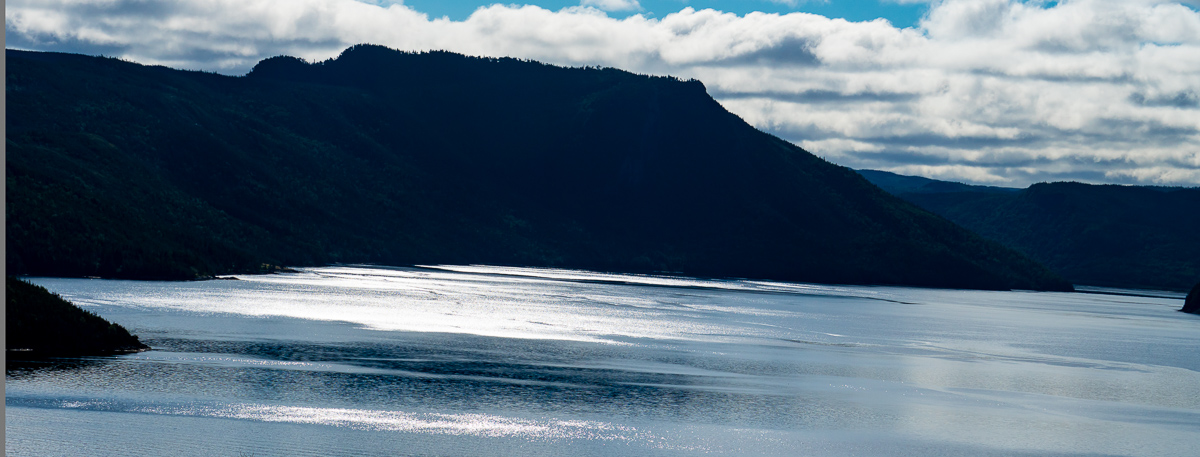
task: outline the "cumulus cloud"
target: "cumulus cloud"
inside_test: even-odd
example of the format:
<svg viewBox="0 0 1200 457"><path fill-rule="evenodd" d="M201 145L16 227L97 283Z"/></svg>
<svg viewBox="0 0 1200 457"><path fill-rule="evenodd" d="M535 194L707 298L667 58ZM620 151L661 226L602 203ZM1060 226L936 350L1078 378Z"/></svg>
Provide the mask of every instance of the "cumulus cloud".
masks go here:
<svg viewBox="0 0 1200 457"><path fill-rule="evenodd" d="M447 49L465 54L530 58L563 65L607 65L639 72L701 79L718 101L750 123L842 165L993 184L1022 185L1047 179L1200 186L1200 17L1193 2L1162 0L1079 0L1055 3L1009 0L932 0L928 15L914 28L900 29L883 20L856 23L809 14L735 14L687 8L659 19L636 14L620 19L608 17L600 7L637 2L586 0L579 6L552 12L535 6L494 5L477 10L464 22L433 18L402 4L376 5L349 0L10 0L6 7L6 35L9 47L118 56L138 62L242 74L259 59L283 53L320 61L355 43L376 43L403 50Z"/></svg>

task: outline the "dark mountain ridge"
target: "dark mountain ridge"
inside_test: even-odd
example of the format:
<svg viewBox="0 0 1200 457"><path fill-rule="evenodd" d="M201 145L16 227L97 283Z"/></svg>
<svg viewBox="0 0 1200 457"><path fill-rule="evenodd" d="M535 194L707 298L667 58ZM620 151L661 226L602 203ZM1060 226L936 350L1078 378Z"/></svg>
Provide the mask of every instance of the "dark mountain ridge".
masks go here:
<svg viewBox="0 0 1200 457"><path fill-rule="evenodd" d="M361 44L326 62L309 63L290 57L267 58L243 78L174 70L105 58L8 50L8 264L10 273L138 278L183 278L333 262L501 264L840 283L1005 289L1069 290L1067 283L1032 261L883 192L849 169L832 165L787 142L754 129L710 98L701 82L632 74L617 69L566 68L513 59L474 58L446 52L407 53Z"/></svg>
<svg viewBox="0 0 1200 457"><path fill-rule="evenodd" d="M1038 183L1027 188L998 191L994 188L911 177L902 177L942 183L934 185L911 186L917 181L907 181L885 172L862 170L862 174L885 190L976 232L1020 251L1050 268L1076 284L1097 286L1188 291L1200 277L1200 188L1150 186L1094 185L1075 182Z"/></svg>

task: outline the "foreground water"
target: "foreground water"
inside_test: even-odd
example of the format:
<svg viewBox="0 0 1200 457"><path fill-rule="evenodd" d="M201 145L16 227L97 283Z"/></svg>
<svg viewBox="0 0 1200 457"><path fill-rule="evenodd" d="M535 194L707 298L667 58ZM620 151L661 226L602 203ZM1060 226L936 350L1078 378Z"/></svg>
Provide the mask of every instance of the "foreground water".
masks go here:
<svg viewBox="0 0 1200 457"><path fill-rule="evenodd" d="M241 281L155 282L37 278L32 281L132 330L155 350L137 354L8 366L6 382L6 452L12 456L93 455L694 455L1088 455L1189 456L1200 447L1200 317L1178 313L1181 295L1138 296L1085 293L986 292L683 279L492 267L385 268L329 267L289 274L240 277Z"/></svg>

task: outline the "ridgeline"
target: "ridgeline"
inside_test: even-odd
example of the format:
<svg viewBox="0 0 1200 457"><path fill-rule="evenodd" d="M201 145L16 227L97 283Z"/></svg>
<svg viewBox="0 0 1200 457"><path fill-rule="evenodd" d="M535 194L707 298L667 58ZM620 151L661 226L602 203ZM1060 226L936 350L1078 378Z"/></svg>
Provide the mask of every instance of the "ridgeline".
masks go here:
<svg viewBox="0 0 1200 457"><path fill-rule="evenodd" d="M1200 276L1200 189L1140 186L1094 185L1071 182L1041 183L1022 189L967 185L862 169L862 174L883 189L984 236L1020 251L1076 284L1097 286L1188 291Z"/></svg>
<svg viewBox="0 0 1200 457"><path fill-rule="evenodd" d="M615 69L564 68L529 61L468 57L447 52L407 53L361 44L326 62L309 63L290 57L267 58L243 78L151 67L108 58L8 50L8 269L13 274L179 279L272 269L271 265L310 265L334 262L499 264L856 284L888 284L959 288L1069 290L1071 285L1030 259L883 192L850 169L830 164L783 140L754 129L714 101L700 82L639 75Z"/></svg>

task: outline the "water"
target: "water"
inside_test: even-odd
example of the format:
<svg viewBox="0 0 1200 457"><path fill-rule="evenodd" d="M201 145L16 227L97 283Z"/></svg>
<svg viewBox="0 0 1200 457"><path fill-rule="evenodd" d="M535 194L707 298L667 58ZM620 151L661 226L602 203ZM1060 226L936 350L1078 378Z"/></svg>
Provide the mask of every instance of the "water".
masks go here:
<svg viewBox="0 0 1200 457"><path fill-rule="evenodd" d="M239 281L157 282L37 278L32 281L132 330L155 350L137 354L8 365L6 384L6 452L12 456L93 455L726 455L1084 455L1189 456L1200 447L1200 317L1179 313L1182 295L962 291L665 278L570 271L473 266L424 268L330 267L269 276L241 276Z"/></svg>

